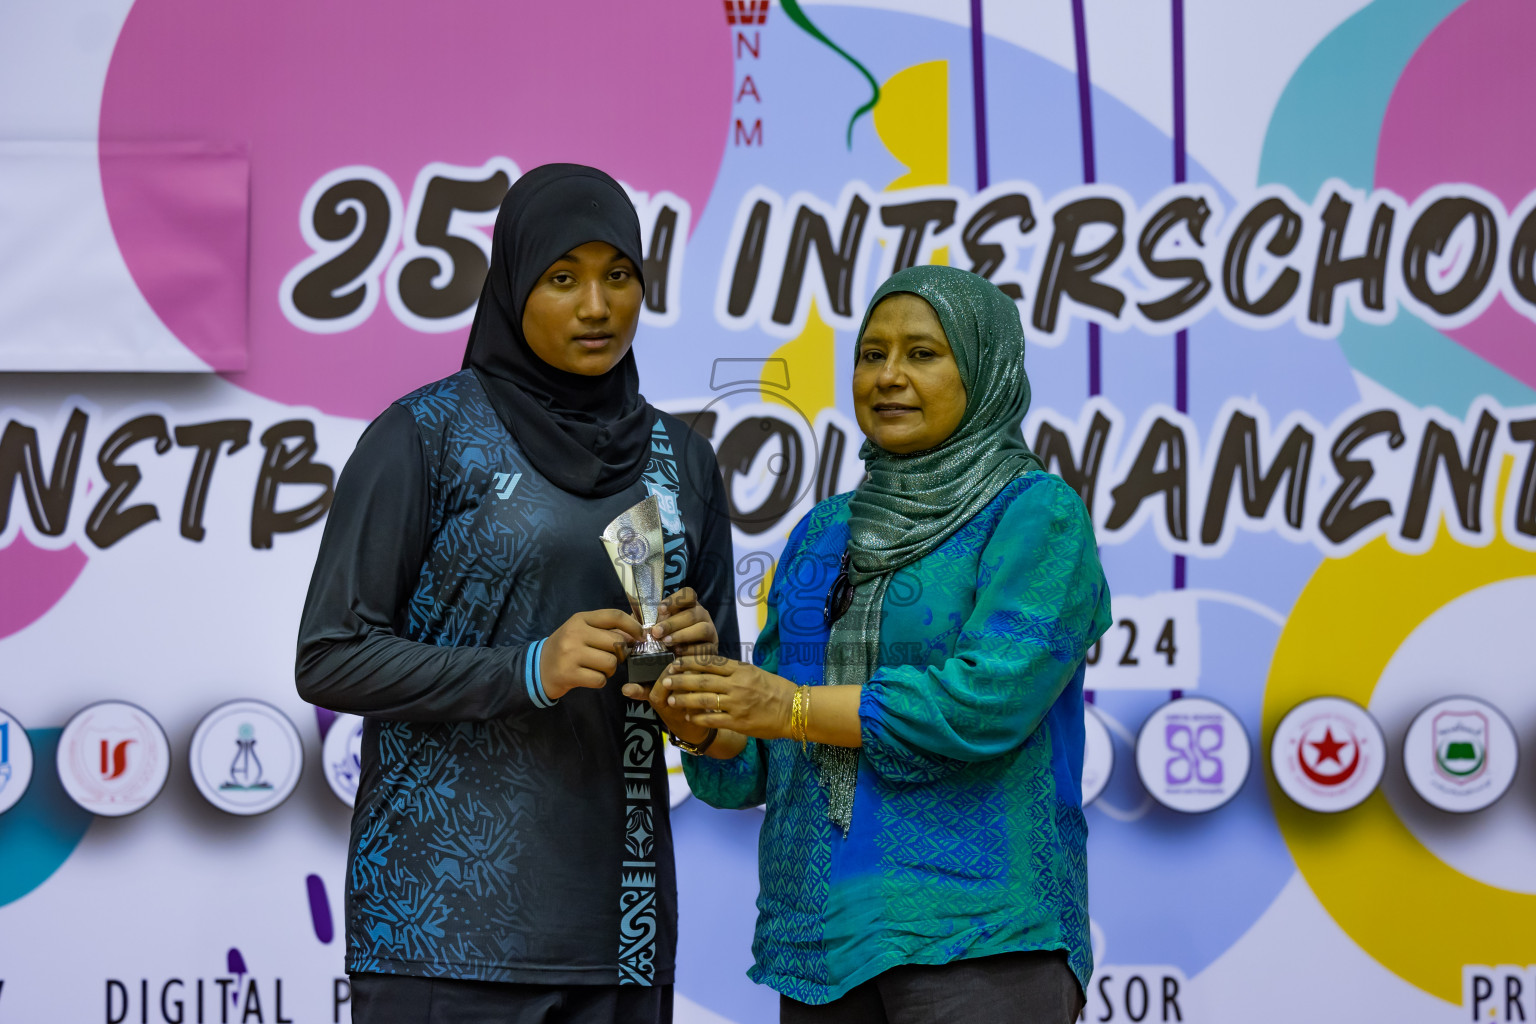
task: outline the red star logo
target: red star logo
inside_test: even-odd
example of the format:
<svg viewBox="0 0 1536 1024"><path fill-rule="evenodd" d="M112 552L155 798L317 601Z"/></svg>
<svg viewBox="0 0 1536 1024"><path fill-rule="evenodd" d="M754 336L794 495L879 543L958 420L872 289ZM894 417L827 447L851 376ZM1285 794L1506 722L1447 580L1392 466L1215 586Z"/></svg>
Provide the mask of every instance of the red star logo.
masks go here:
<svg viewBox="0 0 1536 1024"><path fill-rule="evenodd" d="M1338 741L1333 738L1331 732L1331 726L1326 728L1323 740L1311 743L1317 753L1317 764L1321 765L1325 760L1331 760L1342 766L1342 761L1337 753L1348 745L1350 741Z"/></svg>

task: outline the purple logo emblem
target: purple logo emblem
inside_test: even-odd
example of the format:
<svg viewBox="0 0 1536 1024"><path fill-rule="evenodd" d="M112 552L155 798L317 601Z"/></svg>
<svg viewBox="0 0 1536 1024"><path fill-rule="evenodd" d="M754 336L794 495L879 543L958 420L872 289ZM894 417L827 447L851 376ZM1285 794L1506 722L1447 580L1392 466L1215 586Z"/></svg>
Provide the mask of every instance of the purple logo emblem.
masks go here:
<svg viewBox="0 0 1536 1024"><path fill-rule="evenodd" d="M1171 722L1165 726L1165 742L1172 755L1165 764L1165 781L1170 785L1186 785L1193 782L1209 785L1221 785L1224 777L1223 763L1217 752L1221 749L1224 739L1224 727L1220 721L1191 724Z"/></svg>

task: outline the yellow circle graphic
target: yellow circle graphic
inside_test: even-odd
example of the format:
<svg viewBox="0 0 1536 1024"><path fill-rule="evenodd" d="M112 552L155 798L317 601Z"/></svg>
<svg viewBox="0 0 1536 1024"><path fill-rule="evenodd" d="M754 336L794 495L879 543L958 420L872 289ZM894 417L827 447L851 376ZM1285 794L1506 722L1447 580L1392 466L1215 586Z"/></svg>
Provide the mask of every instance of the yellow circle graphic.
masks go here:
<svg viewBox="0 0 1536 1024"><path fill-rule="evenodd" d="M1396 975L1438 998L1460 1005L1463 964L1528 964L1536 961L1536 896L1502 889L1468 877L1440 860L1400 820L1381 789L1354 809L1328 816L1306 811L1285 798L1266 763L1266 778L1278 825L1301 874L1330 916L1359 946ZM1333 694L1366 706L1394 652L1426 618L1462 594L1505 579L1536 575L1536 553L1523 551L1499 537L1483 548L1458 545L1442 527L1431 550L1419 555L1403 554L1379 538L1346 558L1325 560L1300 595L1278 642L1268 676L1262 714L1263 749L1269 749L1275 728L1288 710L1305 699Z"/></svg>

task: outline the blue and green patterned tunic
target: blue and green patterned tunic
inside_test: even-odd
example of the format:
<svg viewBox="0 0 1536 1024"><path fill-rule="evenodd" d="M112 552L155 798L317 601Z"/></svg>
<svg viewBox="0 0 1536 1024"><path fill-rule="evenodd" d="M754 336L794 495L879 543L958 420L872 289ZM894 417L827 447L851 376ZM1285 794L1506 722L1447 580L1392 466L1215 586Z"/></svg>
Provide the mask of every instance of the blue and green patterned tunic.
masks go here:
<svg viewBox="0 0 1536 1024"><path fill-rule="evenodd" d="M1085 825L1081 804L1084 653L1111 624L1110 602L1089 517L1078 497L1060 478L1036 470L1014 481L942 547L893 576L882 611L880 665L863 688L860 708L862 745L852 824L846 839L827 816L827 803L809 760L793 740L753 741L735 759L684 758L693 793L718 808L768 807L760 838L760 891L751 978L802 1002L824 1004L895 965L930 964L1025 950L1063 950L1085 991L1092 968L1087 915ZM754 662L796 684L822 684L828 634L822 606L848 541L848 494L819 503L791 534L777 569Z"/></svg>

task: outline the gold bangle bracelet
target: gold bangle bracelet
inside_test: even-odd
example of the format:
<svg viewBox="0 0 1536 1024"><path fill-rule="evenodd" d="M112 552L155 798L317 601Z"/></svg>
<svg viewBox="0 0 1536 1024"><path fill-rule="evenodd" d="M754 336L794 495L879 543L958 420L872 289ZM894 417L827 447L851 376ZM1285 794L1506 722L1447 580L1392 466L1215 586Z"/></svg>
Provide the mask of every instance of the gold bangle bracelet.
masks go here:
<svg viewBox="0 0 1536 1024"><path fill-rule="evenodd" d="M810 698L810 688L806 686L798 686L792 700L790 728L791 738L798 741L804 751L807 744L807 734Z"/></svg>
<svg viewBox="0 0 1536 1024"><path fill-rule="evenodd" d="M801 742L802 750L804 749L804 743L801 739L802 733L801 720L803 716L803 700L804 694L803 687L798 687L794 696L791 727L792 731L792 739Z"/></svg>
<svg viewBox="0 0 1536 1024"><path fill-rule="evenodd" d="M807 685L804 689L805 695L802 710L800 732L801 746L804 751L807 741L811 708L811 688Z"/></svg>

